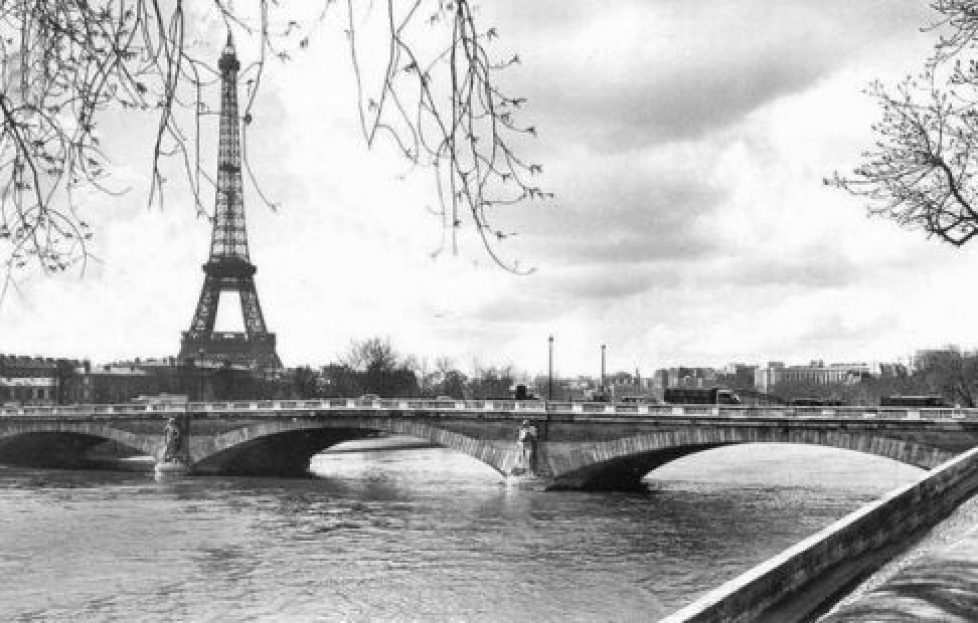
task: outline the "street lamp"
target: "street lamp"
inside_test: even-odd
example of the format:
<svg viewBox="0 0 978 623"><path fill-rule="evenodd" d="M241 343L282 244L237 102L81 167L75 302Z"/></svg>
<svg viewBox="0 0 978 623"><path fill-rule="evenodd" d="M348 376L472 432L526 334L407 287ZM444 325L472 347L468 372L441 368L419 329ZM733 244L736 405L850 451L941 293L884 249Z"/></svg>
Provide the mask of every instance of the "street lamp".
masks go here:
<svg viewBox="0 0 978 623"><path fill-rule="evenodd" d="M551 334L548 338L548 400L552 400L553 394L553 345L554 339Z"/></svg>
<svg viewBox="0 0 978 623"><path fill-rule="evenodd" d="M204 375L203 366L205 355L205 350L202 348L198 350L198 369L196 370L197 374L198 401L204 402Z"/></svg>
<svg viewBox="0 0 978 623"><path fill-rule="evenodd" d="M600 384L600 390L603 396L605 392L605 365L606 345L602 343L601 348L601 361Z"/></svg>

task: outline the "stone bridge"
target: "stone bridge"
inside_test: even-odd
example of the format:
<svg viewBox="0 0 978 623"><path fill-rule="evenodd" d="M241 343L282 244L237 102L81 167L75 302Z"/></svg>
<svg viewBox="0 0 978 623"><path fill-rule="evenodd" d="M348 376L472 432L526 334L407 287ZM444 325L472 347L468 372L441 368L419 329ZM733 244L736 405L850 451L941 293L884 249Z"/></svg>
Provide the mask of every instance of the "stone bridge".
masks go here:
<svg viewBox="0 0 978 623"><path fill-rule="evenodd" d="M310 457L340 442L386 434L411 435L471 456L505 475L536 481L549 488L624 489L637 487L645 474L659 466L686 455L726 445L748 443L793 443L823 445L883 456L928 470L978 444L978 411L942 409L866 408L755 408L735 406L667 406L497 401L364 400L334 400L130 405L0 408L0 463L47 467L81 467L89 464L91 448L111 440L131 453L155 456L159 466L175 465L195 474L219 474L297 476L308 473Z"/></svg>

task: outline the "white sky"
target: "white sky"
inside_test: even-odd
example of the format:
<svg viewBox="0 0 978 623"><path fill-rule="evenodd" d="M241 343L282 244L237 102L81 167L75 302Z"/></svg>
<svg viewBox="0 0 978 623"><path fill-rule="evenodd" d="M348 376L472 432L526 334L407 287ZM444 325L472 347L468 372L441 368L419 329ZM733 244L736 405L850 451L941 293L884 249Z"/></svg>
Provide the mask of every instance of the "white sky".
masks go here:
<svg viewBox="0 0 978 623"><path fill-rule="evenodd" d="M978 257L978 246L957 250L883 220L868 220L860 203L821 184L823 176L850 169L869 140L875 110L860 91L873 78L893 80L918 68L934 36L919 30L929 16L921 0L748 0L592 2L497 0L480 9L484 26L497 25L503 59L517 51L523 63L504 78L508 89L530 101L525 117L541 134L527 149L545 167L542 183L557 199L508 210L502 221L521 235L501 247L502 253L538 270L525 278L495 269L475 245L433 259L442 231L425 209L436 201L428 171L409 171L386 146L368 153L357 126L354 87L338 12L316 33L309 48L291 63L271 65L249 135L252 160L266 194L283 206L273 214L251 192L246 199L250 242L260 300L286 366L333 361L356 339L388 335L400 353L430 357L449 355L460 366L511 363L533 374L547 369L547 335L554 335L557 374L598 373L600 344L608 344L608 369L651 371L668 365L722 365L729 362L893 360L925 347L975 343L969 316L978 299L968 288ZM174 355L195 309L208 249L210 223L197 218L182 186L174 179L164 209L146 209L148 134L136 122L118 119L105 128L116 166L114 184L133 189L123 197L88 196L85 211L97 228L95 253L104 261L82 276L25 275L0 309L0 352L107 359ZM217 25L199 22L199 36L222 39ZM246 65L250 49L242 43L238 53ZM216 143L216 123L203 129Z"/></svg>

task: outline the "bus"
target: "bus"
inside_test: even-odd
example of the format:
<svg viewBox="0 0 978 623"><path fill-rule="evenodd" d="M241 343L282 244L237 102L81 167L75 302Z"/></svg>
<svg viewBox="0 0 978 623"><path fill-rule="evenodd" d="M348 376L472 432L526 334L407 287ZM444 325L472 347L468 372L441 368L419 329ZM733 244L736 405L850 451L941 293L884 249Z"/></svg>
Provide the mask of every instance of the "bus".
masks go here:
<svg viewBox="0 0 978 623"><path fill-rule="evenodd" d="M880 406L887 407L911 407L934 408L948 408L952 406L942 396L936 395L922 395L918 396L898 395L893 395L880 398Z"/></svg>
<svg viewBox="0 0 978 623"><path fill-rule="evenodd" d="M704 404L727 405L740 405L741 401L738 395L731 390L716 388L681 388L673 387L664 389L663 401L670 404Z"/></svg>
<svg viewBox="0 0 978 623"><path fill-rule="evenodd" d="M177 394L162 393L155 395L140 395L130 400L133 404L147 405L182 406L186 406L189 401L187 395L183 394Z"/></svg>

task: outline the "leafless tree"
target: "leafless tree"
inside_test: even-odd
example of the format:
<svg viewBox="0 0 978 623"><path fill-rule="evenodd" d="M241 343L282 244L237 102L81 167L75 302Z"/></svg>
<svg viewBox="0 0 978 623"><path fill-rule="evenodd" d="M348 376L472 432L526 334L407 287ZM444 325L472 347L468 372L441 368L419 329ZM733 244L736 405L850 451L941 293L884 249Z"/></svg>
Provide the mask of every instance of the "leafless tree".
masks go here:
<svg viewBox="0 0 978 623"><path fill-rule="evenodd" d="M396 367L402 363L401 358L394 349L389 338L373 337L368 339L351 341L348 351L341 358L341 363L356 371L362 372L372 368L376 368L388 370Z"/></svg>
<svg viewBox="0 0 978 623"><path fill-rule="evenodd" d="M926 28L939 34L933 53L918 76L909 76L892 88L875 81L867 91L879 106L882 116L872 127L875 137L874 145L862 154L861 162L848 177L837 173L825 182L867 200L870 214L890 219L904 226L922 230L956 246L964 245L978 234L978 188L975 183L978 149L978 60L975 53L978 49L978 12L972 0L935 0L931 5L938 19Z"/></svg>
<svg viewBox="0 0 978 623"><path fill-rule="evenodd" d="M918 369L918 376L929 392L937 393L955 404L970 408L978 405L978 353L966 351L954 346L948 346L942 349L924 352L917 363Z"/></svg>
<svg viewBox="0 0 978 623"><path fill-rule="evenodd" d="M468 391L473 399L498 399L510 396L510 390L514 383L515 379L519 376L512 365L494 366L483 366L477 363L473 367L473 375L467 380Z"/></svg>
<svg viewBox="0 0 978 623"><path fill-rule="evenodd" d="M0 259L6 263L8 283L11 273L37 265L44 271L62 271L91 259L92 228L78 211L78 195L94 191L112 195L127 190L112 187L110 158L100 140L100 122L122 110L151 113L155 127L147 203L161 205L168 180L163 163L174 159L182 170L200 215L208 212L204 192L214 184L201 160L201 118L212 112L205 91L219 79L214 54L202 54L194 28L217 16L237 38L257 40L259 55L246 66L248 90L241 115L246 138L264 72L272 59L285 61L308 47L321 22L333 14L344 20L357 86L356 98L365 139L371 147L385 136L410 163L433 169L441 206L436 210L447 233L444 244L454 251L462 225L471 225L491 259L506 269L520 271L520 266L498 254L498 243L511 234L493 222L493 207L550 196L532 182L541 165L522 160L515 147L521 137L537 132L516 119L526 100L503 93L498 82L499 72L520 62L516 55L498 61L491 50L499 35L495 27L485 25L471 0L389 0L375 4L321 0L314 18L296 19L297 6L270 0L233 3L228 0L190 4L180 0L0 0ZM386 67L375 81L364 66L360 34L366 23L381 30Z"/></svg>

